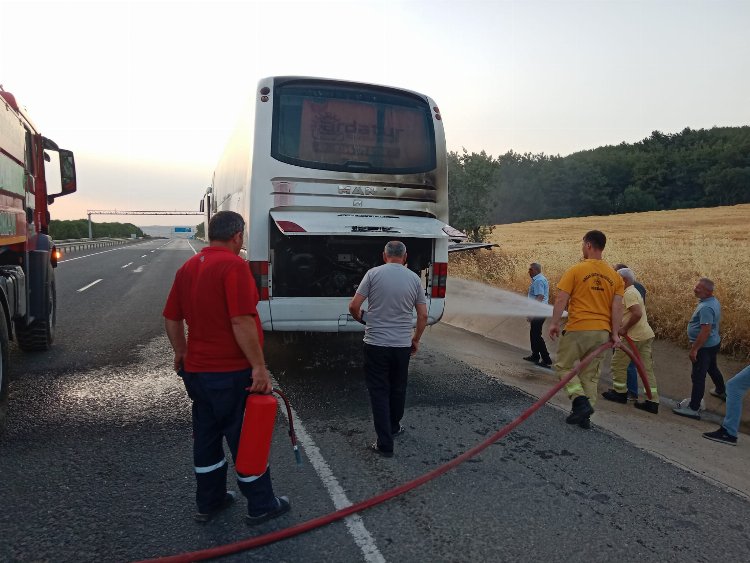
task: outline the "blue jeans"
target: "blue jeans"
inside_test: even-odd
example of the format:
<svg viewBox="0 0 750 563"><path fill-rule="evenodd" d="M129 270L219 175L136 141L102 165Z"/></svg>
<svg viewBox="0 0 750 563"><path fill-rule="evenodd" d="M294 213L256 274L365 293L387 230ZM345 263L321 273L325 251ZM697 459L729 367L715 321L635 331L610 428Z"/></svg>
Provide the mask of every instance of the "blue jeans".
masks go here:
<svg viewBox="0 0 750 563"><path fill-rule="evenodd" d="M627 371L627 391L631 393L634 397L638 398L638 387L639 389L638 381L639 375L638 377L637 369L635 363L631 361L628 366Z"/></svg>
<svg viewBox="0 0 750 563"><path fill-rule="evenodd" d="M742 401L744 394L750 390L750 364L732 377L726 384L726 414L722 425L728 434L737 437L738 431L742 409Z"/></svg>

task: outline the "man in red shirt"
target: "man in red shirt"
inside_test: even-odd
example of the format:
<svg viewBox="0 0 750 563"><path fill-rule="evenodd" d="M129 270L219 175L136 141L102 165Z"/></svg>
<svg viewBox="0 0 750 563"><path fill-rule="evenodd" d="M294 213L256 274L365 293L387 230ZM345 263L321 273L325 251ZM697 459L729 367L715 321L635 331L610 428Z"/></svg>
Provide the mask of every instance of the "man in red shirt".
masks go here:
<svg viewBox="0 0 750 563"><path fill-rule="evenodd" d="M246 400L248 392L271 393L272 386L262 350L263 332L257 312L258 292L247 262L238 256L243 245L244 221L236 212L224 211L215 214L209 223L208 234L210 245L191 258L178 270L163 312L167 334L174 351L174 368L183 379L188 394L191 399L194 441L193 452L197 486L196 499L198 510L194 517L197 522L206 522L234 501L234 493L226 489L227 465L221 437L226 438L232 457L236 459ZM275 497L271 483L270 468L261 475L237 475L239 489L248 501L247 523L255 525L288 512L290 505L287 497ZM188 339L185 338L184 323L188 325Z"/></svg>

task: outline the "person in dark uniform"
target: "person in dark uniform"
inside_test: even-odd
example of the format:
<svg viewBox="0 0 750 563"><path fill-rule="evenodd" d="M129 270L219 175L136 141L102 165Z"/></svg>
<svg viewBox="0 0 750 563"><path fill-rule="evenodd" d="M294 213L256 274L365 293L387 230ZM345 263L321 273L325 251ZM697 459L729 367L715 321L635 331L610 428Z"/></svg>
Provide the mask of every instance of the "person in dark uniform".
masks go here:
<svg viewBox="0 0 750 563"><path fill-rule="evenodd" d="M226 487L228 465L222 442L225 437L232 457L236 459L248 391L260 393L271 393L272 385L262 352L263 334L257 312L258 292L247 262L238 256L243 245L244 221L240 214L222 210L211 218L208 230L210 245L188 260L177 272L163 312L167 334L174 352L174 368L182 378L192 404L194 470L197 484L195 521L206 522L233 503L235 494ZM274 496L269 468L261 475L237 475L239 489L248 500L246 523L255 525L285 513L291 508L288 498ZM185 322L189 328L185 339Z"/></svg>

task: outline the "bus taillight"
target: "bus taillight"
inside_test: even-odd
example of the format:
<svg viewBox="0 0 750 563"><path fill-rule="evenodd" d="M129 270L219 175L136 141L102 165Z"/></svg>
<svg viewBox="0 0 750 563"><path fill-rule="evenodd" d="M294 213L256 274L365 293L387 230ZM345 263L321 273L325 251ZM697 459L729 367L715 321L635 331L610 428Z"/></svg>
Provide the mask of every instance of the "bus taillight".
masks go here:
<svg viewBox="0 0 750 563"><path fill-rule="evenodd" d="M445 298L446 294L447 280L447 275L448 263L433 263L432 288L431 296L434 298Z"/></svg>
<svg viewBox="0 0 750 563"><path fill-rule="evenodd" d="M297 224L291 221L284 220L275 221L279 229L283 232L306 232L304 228Z"/></svg>
<svg viewBox="0 0 750 563"><path fill-rule="evenodd" d="M269 299L268 277L269 267L269 261L249 261L250 268L256 284L259 294L259 300L264 301Z"/></svg>

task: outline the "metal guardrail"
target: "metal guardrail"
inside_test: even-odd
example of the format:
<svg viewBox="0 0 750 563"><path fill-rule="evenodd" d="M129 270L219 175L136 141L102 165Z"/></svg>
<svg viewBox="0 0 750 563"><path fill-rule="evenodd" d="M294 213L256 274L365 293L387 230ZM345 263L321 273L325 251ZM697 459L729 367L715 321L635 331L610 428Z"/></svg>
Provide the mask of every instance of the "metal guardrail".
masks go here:
<svg viewBox="0 0 750 563"><path fill-rule="evenodd" d="M144 239L133 239L129 238L125 239L111 238L100 238L96 239L76 239L58 240L54 241L56 248L63 254L81 250L101 248L111 246L130 244L140 241Z"/></svg>

